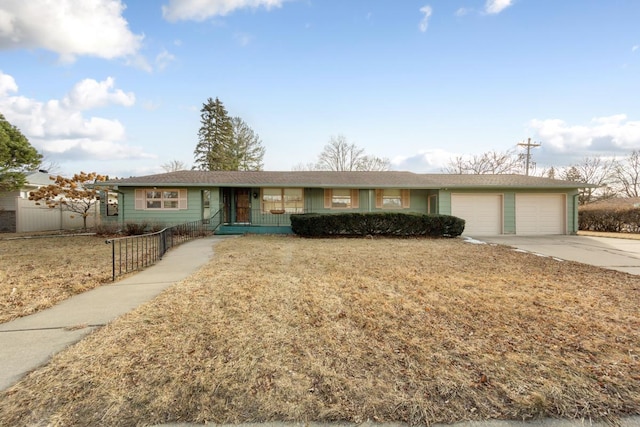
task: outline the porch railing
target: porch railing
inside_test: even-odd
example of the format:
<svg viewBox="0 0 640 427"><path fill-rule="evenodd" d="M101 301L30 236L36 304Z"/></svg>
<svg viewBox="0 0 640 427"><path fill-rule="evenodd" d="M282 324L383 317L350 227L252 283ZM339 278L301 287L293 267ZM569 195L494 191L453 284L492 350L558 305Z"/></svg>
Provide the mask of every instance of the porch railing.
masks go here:
<svg viewBox="0 0 640 427"><path fill-rule="evenodd" d="M269 211L265 212L259 208L236 208L236 213L235 217L229 220L230 215L227 215L224 223L227 224L237 226L250 226L254 225L267 226L286 226L290 225L290 216L295 212ZM294 213L304 213L304 210L298 210Z"/></svg>
<svg viewBox="0 0 640 427"><path fill-rule="evenodd" d="M109 239L105 242L111 245L112 253L112 280L119 276L151 266L161 259L168 250L185 242L212 234L221 225L220 210L210 218L182 224L166 228L157 232L141 235Z"/></svg>

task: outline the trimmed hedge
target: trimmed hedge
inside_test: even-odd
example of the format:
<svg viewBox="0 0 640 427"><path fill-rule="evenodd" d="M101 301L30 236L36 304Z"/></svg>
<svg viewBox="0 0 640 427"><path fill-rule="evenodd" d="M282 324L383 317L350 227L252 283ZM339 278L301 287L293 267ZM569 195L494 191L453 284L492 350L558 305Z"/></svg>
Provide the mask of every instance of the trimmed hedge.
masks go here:
<svg viewBox="0 0 640 427"><path fill-rule="evenodd" d="M293 233L306 237L347 236L401 236L456 237L462 234L465 224L463 219L448 215L403 213L393 212L377 212L373 213L301 214L290 215Z"/></svg>
<svg viewBox="0 0 640 427"><path fill-rule="evenodd" d="M587 231L614 232L640 233L640 208L625 208L609 209L605 208L599 209L592 208L590 209L583 209L579 210L579 229Z"/></svg>

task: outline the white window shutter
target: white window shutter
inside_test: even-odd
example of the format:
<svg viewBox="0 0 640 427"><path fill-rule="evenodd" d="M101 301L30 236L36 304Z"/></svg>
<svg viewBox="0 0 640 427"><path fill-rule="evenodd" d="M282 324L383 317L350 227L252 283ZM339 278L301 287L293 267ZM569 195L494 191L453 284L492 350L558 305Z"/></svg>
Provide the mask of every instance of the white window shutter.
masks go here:
<svg viewBox="0 0 640 427"><path fill-rule="evenodd" d="M184 210L188 209L188 190L186 189L180 189L179 192L179 208L180 210Z"/></svg>
<svg viewBox="0 0 640 427"><path fill-rule="evenodd" d="M135 192L135 210L144 210L146 206L145 205L145 196L146 190L142 189L136 189Z"/></svg>

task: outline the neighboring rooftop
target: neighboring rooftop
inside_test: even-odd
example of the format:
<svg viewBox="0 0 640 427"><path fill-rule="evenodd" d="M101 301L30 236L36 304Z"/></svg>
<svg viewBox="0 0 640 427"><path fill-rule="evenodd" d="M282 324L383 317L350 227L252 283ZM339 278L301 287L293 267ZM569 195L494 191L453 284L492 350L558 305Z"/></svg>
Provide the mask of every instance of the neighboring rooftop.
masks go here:
<svg viewBox="0 0 640 427"><path fill-rule="evenodd" d="M107 181L106 184L122 187L152 186L203 186L256 187L314 187L318 188L335 187L379 188L430 188L434 189L457 188L489 188L493 187L536 188L574 188L595 187L591 184L520 175L504 174L496 175L444 174L419 174L410 172L394 171L371 172L367 171L347 172L321 171L192 171L182 171Z"/></svg>

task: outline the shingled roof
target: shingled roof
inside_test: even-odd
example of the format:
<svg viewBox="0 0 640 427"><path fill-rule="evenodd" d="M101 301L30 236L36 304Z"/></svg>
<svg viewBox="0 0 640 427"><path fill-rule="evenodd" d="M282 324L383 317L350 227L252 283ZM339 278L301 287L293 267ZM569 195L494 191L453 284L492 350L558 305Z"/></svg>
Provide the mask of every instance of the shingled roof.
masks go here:
<svg viewBox="0 0 640 427"><path fill-rule="evenodd" d="M147 187L151 186L172 187L203 187L207 186L234 187L293 187L316 188L390 188L431 189L478 188L524 188L572 189L596 186L590 184L537 177L505 174L497 175L418 174L410 172L396 171L382 171L378 172L362 171L346 172L324 171L195 171L181 171L108 181L106 184L121 187Z"/></svg>

